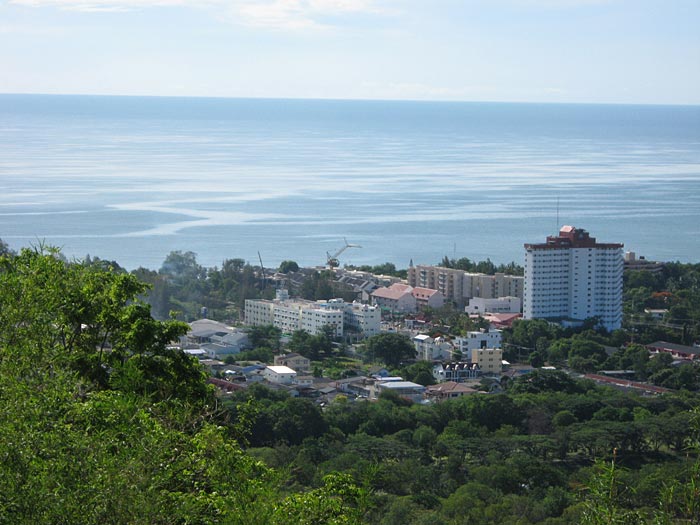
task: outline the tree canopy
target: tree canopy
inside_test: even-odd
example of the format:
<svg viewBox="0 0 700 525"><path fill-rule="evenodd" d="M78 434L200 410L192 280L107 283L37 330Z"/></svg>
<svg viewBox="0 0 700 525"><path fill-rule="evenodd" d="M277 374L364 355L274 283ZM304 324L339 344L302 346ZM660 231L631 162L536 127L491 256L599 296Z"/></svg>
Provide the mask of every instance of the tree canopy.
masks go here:
<svg viewBox="0 0 700 525"><path fill-rule="evenodd" d="M365 355L369 360L379 360L389 366L396 367L400 365L403 361L411 359L415 357L415 349L410 339L403 335L395 333L383 333L371 337L364 343Z"/></svg>
<svg viewBox="0 0 700 525"><path fill-rule="evenodd" d="M306 515L321 516L329 523L359 523L362 511L357 503L362 492L346 477L331 476L316 489L303 494L281 492L279 474L247 454L232 437L216 410L211 388L198 362L170 344L186 331L187 325L174 321L155 321L138 297L147 287L131 275L87 264L66 262L55 250L24 250L17 257L0 256L0 407L0 523L164 524L171 523L284 524ZM293 413L305 419L303 405ZM232 426L245 429L245 417ZM311 514L306 514L306 504L313 506ZM293 436L292 427L284 429Z"/></svg>

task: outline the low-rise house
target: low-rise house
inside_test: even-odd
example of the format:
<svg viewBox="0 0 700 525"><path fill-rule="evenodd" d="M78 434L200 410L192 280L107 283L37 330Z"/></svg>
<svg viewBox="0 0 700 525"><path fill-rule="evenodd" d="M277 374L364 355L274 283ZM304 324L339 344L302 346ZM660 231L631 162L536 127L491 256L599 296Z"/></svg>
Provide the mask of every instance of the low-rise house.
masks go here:
<svg viewBox="0 0 700 525"><path fill-rule="evenodd" d="M309 375L305 375L303 376L296 376L294 383L295 384L299 386L305 387L309 387L313 386L314 382L314 377Z"/></svg>
<svg viewBox="0 0 700 525"><path fill-rule="evenodd" d="M480 378L482 372L477 363L467 362L451 362L442 364L443 363L436 364L433 368L433 376L438 383L449 381L462 382L468 380Z"/></svg>
<svg viewBox="0 0 700 525"><path fill-rule="evenodd" d="M330 386L343 393L356 395L360 397L370 397L372 393L371 386L375 381L364 376L357 376L355 377L341 379L330 383Z"/></svg>
<svg viewBox="0 0 700 525"><path fill-rule="evenodd" d="M479 391L454 381L448 381L434 385L427 386L425 393L426 398L438 402L448 399L452 399L476 393Z"/></svg>
<svg viewBox="0 0 700 525"><path fill-rule="evenodd" d="M594 381L599 384L615 387L622 390L633 390L642 392L643 394L650 395L663 394L673 392L670 389L653 385L646 383L610 377L597 374L585 374L584 377Z"/></svg>
<svg viewBox="0 0 700 525"><path fill-rule="evenodd" d="M286 384L288 385L294 383L297 375L296 371L286 366L266 366L263 372L263 377L271 383L278 384Z"/></svg>
<svg viewBox="0 0 700 525"><path fill-rule="evenodd" d="M437 308L444 306L444 295L438 290L421 287L414 287L400 283L395 283L388 287L376 289L372 294L372 300L374 304L391 311L401 313L413 313L426 307Z"/></svg>
<svg viewBox="0 0 700 525"><path fill-rule="evenodd" d="M403 398L414 402L418 402L422 401L426 387L422 385L408 381L384 381L377 383L376 387L379 395L383 392L391 391Z"/></svg>
<svg viewBox="0 0 700 525"><path fill-rule="evenodd" d="M675 359L692 360L700 360L700 347L694 347L665 342L666 341L658 341L645 346L650 352L655 354L660 353L670 353Z"/></svg>
<svg viewBox="0 0 700 525"><path fill-rule="evenodd" d="M235 329L220 322L204 318L194 321L190 323L190 329L186 335L188 344L200 344L220 341L221 338L228 334L233 333Z"/></svg>
<svg viewBox="0 0 700 525"><path fill-rule="evenodd" d="M209 358L215 359L219 359L229 355L234 355L251 348L251 345L247 333L243 332L219 322L208 319L201 319L190 323L190 329L185 337L184 346L188 349L199 349L204 350Z"/></svg>
<svg viewBox="0 0 700 525"><path fill-rule="evenodd" d="M296 371L303 373L307 373L311 372L311 360L300 354L293 352L285 354L274 356L274 365L282 366L286 366Z"/></svg>

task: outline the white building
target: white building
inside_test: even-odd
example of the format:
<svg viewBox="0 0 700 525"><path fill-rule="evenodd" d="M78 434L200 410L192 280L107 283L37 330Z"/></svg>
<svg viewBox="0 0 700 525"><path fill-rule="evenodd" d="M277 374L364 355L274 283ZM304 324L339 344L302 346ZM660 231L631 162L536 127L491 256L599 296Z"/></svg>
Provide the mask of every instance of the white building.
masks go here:
<svg viewBox="0 0 700 525"><path fill-rule="evenodd" d="M549 236L544 244L525 244L525 283L523 301L524 319L542 318L551 320L579 322L597 316L602 326L611 331L621 326L622 311L623 243L597 243L586 230L564 225L557 236Z"/></svg>
<svg viewBox="0 0 700 525"><path fill-rule="evenodd" d="M300 328L311 334L317 334L321 332L324 327L329 327L333 328L333 335L340 338L343 334L343 328L344 314L342 310L320 307L315 308L301 308L301 323Z"/></svg>
<svg viewBox="0 0 700 525"><path fill-rule="evenodd" d="M245 315L246 323L250 325L257 326L274 325L274 302L267 300L255 300L247 299L245 302Z"/></svg>
<svg viewBox="0 0 700 525"><path fill-rule="evenodd" d="M520 313L522 303L520 298L512 296L493 298L471 298L468 305L465 308L465 312L469 314L500 313Z"/></svg>
<svg viewBox="0 0 700 525"><path fill-rule="evenodd" d="M295 381L297 373L292 369L286 366L266 366L263 372L263 378L272 383L279 384L291 384Z"/></svg>
<svg viewBox="0 0 700 525"><path fill-rule="evenodd" d="M344 307L345 321L346 325L356 331L362 334L367 338L380 333L381 319L381 310L377 307L355 302Z"/></svg>
<svg viewBox="0 0 700 525"><path fill-rule="evenodd" d="M451 359L454 351L454 347L442 337L433 338L425 334L419 334L413 338L413 342L416 352L416 359L428 361L438 360Z"/></svg>
<svg viewBox="0 0 700 525"><path fill-rule="evenodd" d="M291 333L301 329L302 321L302 311L303 305L299 303L289 301L281 302L275 301L273 304L273 321L271 324L278 328L284 333ZM249 301L246 299L246 307ZM246 320L247 318L247 311L246 313Z"/></svg>
<svg viewBox="0 0 700 525"><path fill-rule="evenodd" d="M332 299L328 301L310 301L290 299L283 293L278 295L278 299L272 301L250 299L245 301L245 318L247 324L256 326L271 325L281 329L285 333L291 333L298 330L304 330L313 335L320 333L324 327L331 327L335 337L342 337L346 325L361 337L376 335L380 331L381 313L379 308L358 303L346 303L341 299Z"/></svg>
<svg viewBox="0 0 700 525"><path fill-rule="evenodd" d="M501 330L491 330L487 331L471 331L467 333L465 337L457 337L454 339L454 343L459 349L463 356L471 356L474 349L494 348L501 349L502 334Z"/></svg>

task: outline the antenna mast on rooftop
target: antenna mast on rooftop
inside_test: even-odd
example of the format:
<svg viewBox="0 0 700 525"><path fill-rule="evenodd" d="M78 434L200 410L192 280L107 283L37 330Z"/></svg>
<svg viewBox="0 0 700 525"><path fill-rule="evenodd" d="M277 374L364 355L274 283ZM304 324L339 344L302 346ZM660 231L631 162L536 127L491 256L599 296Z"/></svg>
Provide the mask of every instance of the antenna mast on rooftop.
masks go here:
<svg viewBox="0 0 700 525"><path fill-rule="evenodd" d="M556 226L555 233L559 231L560 227L559 212L559 205L560 199L561 198L557 197L556 220Z"/></svg>

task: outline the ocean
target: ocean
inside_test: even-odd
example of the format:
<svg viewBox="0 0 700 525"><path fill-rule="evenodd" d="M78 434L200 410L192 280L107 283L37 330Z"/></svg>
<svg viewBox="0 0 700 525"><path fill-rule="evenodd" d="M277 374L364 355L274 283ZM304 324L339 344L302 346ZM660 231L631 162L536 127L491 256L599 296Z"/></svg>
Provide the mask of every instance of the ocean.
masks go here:
<svg viewBox="0 0 700 525"><path fill-rule="evenodd" d="M347 242L362 246L346 249L339 258L342 266L393 262L398 267L438 263L444 256L501 262L524 261L523 243L541 242L565 223L586 229L601 242L623 242L626 249L653 260L700 262L700 106L665 106L187 98L23 95L0 95L0 238L15 249L41 243L57 246L71 259L89 255L116 261L130 270L140 266L157 269L171 250L193 251L204 266L220 266L224 259L238 258L272 267L287 259L305 266L321 265Z"/></svg>

